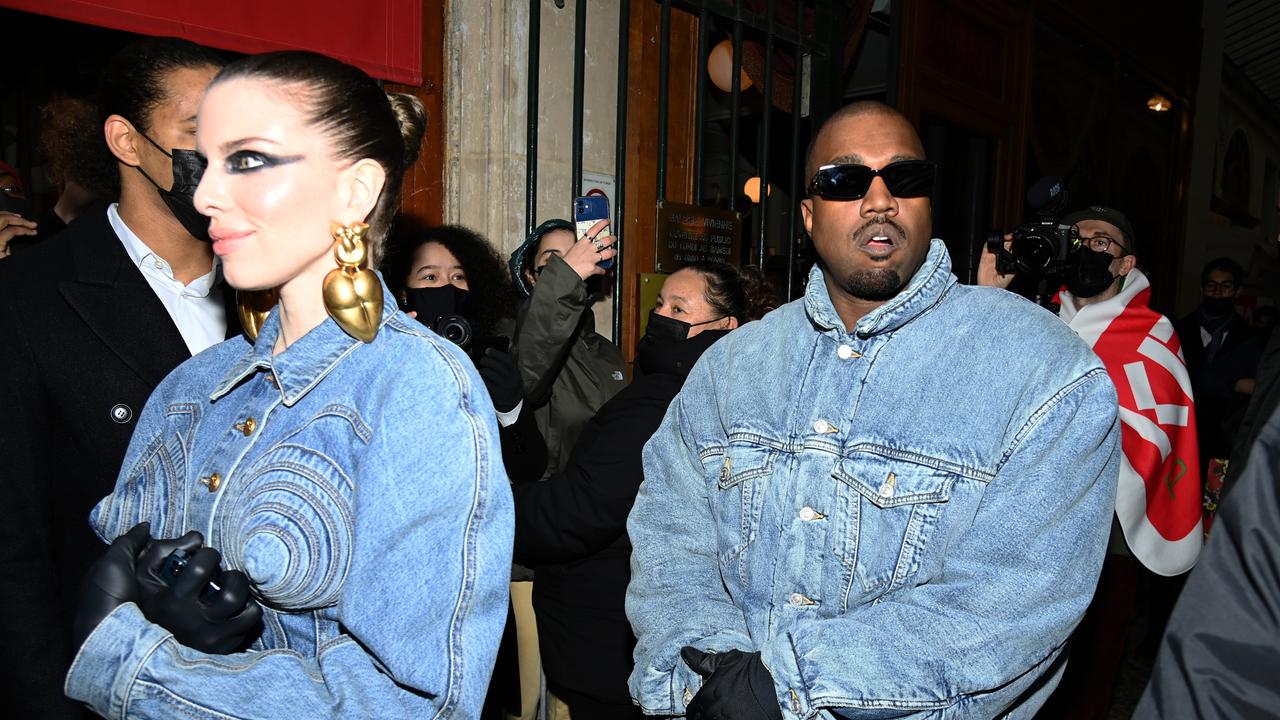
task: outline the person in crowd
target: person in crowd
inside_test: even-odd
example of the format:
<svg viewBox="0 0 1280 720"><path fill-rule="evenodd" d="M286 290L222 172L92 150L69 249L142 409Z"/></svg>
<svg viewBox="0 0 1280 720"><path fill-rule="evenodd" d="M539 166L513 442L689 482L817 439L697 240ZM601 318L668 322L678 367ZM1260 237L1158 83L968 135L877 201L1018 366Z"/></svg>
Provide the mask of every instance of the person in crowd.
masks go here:
<svg viewBox="0 0 1280 720"><path fill-rule="evenodd" d="M38 233L32 205L17 171L7 163L0 161L0 258L8 257L15 246L25 239L34 238Z"/></svg>
<svg viewBox="0 0 1280 720"><path fill-rule="evenodd" d="M471 229L454 225L424 227L404 217L397 224L394 256L390 275L398 280L390 283L406 311L426 326L450 333L450 318L460 318L465 322L456 326L461 346L471 354L495 407L501 431L504 461L511 481L541 478L546 466L546 448L531 411L525 412L522 381L510 341L515 328L516 291L507 274L507 268L491 243Z"/></svg>
<svg viewBox="0 0 1280 720"><path fill-rule="evenodd" d="M96 212L96 205L113 196L118 180L114 159L110 163L104 162L97 122L97 111L91 100L62 95L51 100L41 108L42 127L40 134L40 145L48 160L50 183L59 189L55 205L44 216L43 233L51 236L54 232L50 227L63 228L85 212Z"/></svg>
<svg viewBox="0 0 1280 720"><path fill-rule="evenodd" d="M1149 682L1133 715L1136 720L1199 720L1203 718L1273 718L1280 707L1280 687L1275 669L1280 666L1280 613L1276 610L1280 597L1280 499L1280 413L1273 393L1258 427L1246 467L1235 478L1236 488L1222 505L1198 566L1191 573L1169 621ZM1272 364L1259 378L1274 390L1280 365Z"/></svg>
<svg viewBox="0 0 1280 720"><path fill-rule="evenodd" d="M510 268L518 289L529 300L519 309L515 341L526 400L535 410L538 425L548 446L548 473L562 471L584 425L608 400L626 385L625 364L618 347L595 331L595 321L590 306L595 296L587 282L606 273L599 263L612 259L618 253L610 236L606 235L607 221L599 221L584 236L576 238L573 224L556 218L540 224L510 257Z"/></svg>
<svg viewBox="0 0 1280 720"><path fill-rule="evenodd" d="M1104 555L1120 460L1115 390L1100 361L1072 331L1030 303L1002 291L958 285L942 240L931 239L930 194L936 172L907 118L882 103L860 102L841 108L821 126L807 156L808 196L800 207L819 258L803 297L743 327L706 351L644 450L644 481L627 524L634 552L625 609L638 638L630 692L646 713L708 719L809 718L824 713L845 717L1030 717L1059 679L1066 640L1089 603Z"/></svg>
<svg viewBox="0 0 1280 720"><path fill-rule="evenodd" d="M643 716L631 701L627 689L635 640L623 609L631 549L624 525L643 477L641 452L702 352L739 325L758 318L772 303L760 273L717 262L698 262L686 266L666 278L637 349L635 381L609 400L584 428L564 470L539 483L517 483L513 489L516 512L516 561L535 567L534 599L543 664L550 690L567 705L574 720L622 720Z"/></svg>
<svg viewBox="0 0 1280 720"><path fill-rule="evenodd" d="M1235 299L1243 286L1244 269L1231 258L1219 257L1207 262L1201 272L1202 299L1196 310L1179 320L1176 327L1181 340L1195 396L1202 467L1212 459L1228 459L1242 415L1252 393L1263 345L1250 325L1235 309Z"/></svg>
<svg viewBox="0 0 1280 720"><path fill-rule="evenodd" d="M5 439L4 462L0 464L0 593L7 603L0 624L3 637L3 706L19 717L79 717L81 710L64 698L62 683L71 660L70 631L79 583L101 546L84 521L95 502L111 489L144 402L160 381L183 360L241 331L235 317L232 293L224 290L219 265L206 238L208 223L192 206L189 174L200 166L194 150L195 115L202 93L224 61L209 49L175 38L148 38L121 49L104 69L99 86L98 152L109 154L118 187L118 201L77 219L68 229L0 263L0 334L9 341L0 361L0 436Z"/></svg>
<svg viewBox="0 0 1280 720"><path fill-rule="evenodd" d="M390 276L401 279L394 290L411 316L468 347L493 401L499 422L503 460L509 479L514 483L540 480L547 466L547 449L532 413L523 401L523 384L515 357L508 347L516 325L512 313L517 306L516 293L505 266L493 246L475 231L459 226L422 227L404 217L397 225L397 256ZM481 720L504 720L508 715L522 717L522 706L535 704L537 665L521 673L520 657L537 660L537 647L519 647L517 625L533 624L529 593L527 569L515 567L512 573L512 601Z"/></svg>
<svg viewBox="0 0 1280 720"><path fill-rule="evenodd" d="M1117 388L1125 461L1121 464L1113 528L1106 560L1093 602L1073 639L1070 662L1062 683L1040 717L1082 719L1107 717L1124 654L1128 627L1136 613L1140 565L1163 577L1178 576L1193 567L1202 543L1200 466L1196 434L1197 408L1181 358L1180 342L1169 319L1149 307L1150 283L1141 269L1138 241L1126 216L1114 208L1092 206L1063 217L1062 224L1076 226L1081 244L1071 250L1063 288L1059 293L1059 317L1094 349ZM1014 276L997 274L994 254L984 248L978 283L1007 288ZM1156 581L1153 597L1157 614L1175 598L1181 581Z"/></svg>
<svg viewBox="0 0 1280 720"><path fill-rule="evenodd" d="M67 693L108 718L201 715L212 717L475 717L479 711L504 621L513 526L510 493L498 456L498 434L491 401L471 362L459 348L404 315L374 271L399 201L402 172L415 158L425 123L423 106L409 95L388 96L364 71L320 55L296 51L246 57L227 66L213 79L199 108L196 144L209 163L194 194L229 283L240 291L272 291L279 302L263 317L253 316L254 341L228 340L184 363L157 388L145 408L114 489L89 517L99 538L116 540L87 576L75 625L81 645L66 680ZM182 549L185 567L155 549Z"/></svg>
<svg viewBox="0 0 1280 720"><path fill-rule="evenodd" d="M1263 305L1255 308L1250 319L1250 324L1252 328L1260 337L1264 345L1277 325L1280 324L1280 312L1275 305Z"/></svg>

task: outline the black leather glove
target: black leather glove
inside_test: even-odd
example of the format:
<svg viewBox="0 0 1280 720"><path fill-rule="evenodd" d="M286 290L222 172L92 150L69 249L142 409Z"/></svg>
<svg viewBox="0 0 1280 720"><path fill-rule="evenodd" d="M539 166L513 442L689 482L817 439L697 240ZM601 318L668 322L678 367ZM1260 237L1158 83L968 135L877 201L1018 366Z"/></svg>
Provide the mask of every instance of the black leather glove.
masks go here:
<svg viewBox="0 0 1280 720"><path fill-rule="evenodd" d="M523 398L523 384L515 355L495 348L488 348L476 364L479 374L484 382L496 409L500 412L508 412L515 408Z"/></svg>
<svg viewBox="0 0 1280 720"><path fill-rule="evenodd" d="M249 579L239 570L220 571L221 556L216 549L200 546L190 557L171 587L160 579L159 570L168 554L159 549L147 558L146 575L164 586L141 600L140 605L145 617L171 632L177 641L199 651L212 654L226 654L244 650L262 631L262 609L251 595ZM174 543L175 548L189 546L192 532L182 538L163 542ZM209 586L212 580L217 589Z"/></svg>
<svg viewBox="0 0 1280 720"><path fill-rule="evenodd" d="M176 551L185 554L188 558L203 546L203 538L200 532L193 530L178 538L159 540L153 539L148 543L139 556L135 565L135 578L139 587L139 606L155 595L169 588L169 585L162 576L162 569L169 557Z"/></svg>
<svg viewBox="0 0 1280 720"><path fill-rule="evenodd" d="M137 601L139 594L134 572L137 556L149 539L149 523L144 522L135 526L112 542L105 554L91 566L81 586L79 602L73 624L73 644L78 649L89 635L111 612L124 603Z"/></svg>
<svg viewBox="0 0 1280 720"><path fill-rule="evenodd" d="M782 714L779 706L772 676L763 663L759 652L746 653L736 650L714 653L707 653L686 645L680 653L691 668L706 680L686 709L687 720L782 720Z"/></svg>

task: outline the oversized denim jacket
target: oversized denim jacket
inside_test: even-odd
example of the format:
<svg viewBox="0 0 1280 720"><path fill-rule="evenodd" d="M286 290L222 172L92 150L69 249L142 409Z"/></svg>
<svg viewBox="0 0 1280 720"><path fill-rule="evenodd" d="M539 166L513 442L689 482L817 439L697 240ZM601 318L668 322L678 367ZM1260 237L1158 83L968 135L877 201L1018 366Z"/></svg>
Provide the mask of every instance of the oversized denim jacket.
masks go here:
<svg viewBox="0 0 1280 720"><path fill-rule="evenodd" d="M264 604L264 632L248 652L213 656L182 646L129 602L106 617L81 648L67 677L66 692L108 718L475 718L479 714L505 619L513 527L512 500L502 464L493 404L465 354L400 312L387 293L377 339L368 345L348 337L330 318L278 355L271 354L279 329L278 311L273 311L252 348L239 338L215 346L179 366L152 394L131 443L115 490L92 511L91 523L104 542L146 520L154 537L174 537L194 529L223 554L223 566L247 572Z"/></svg>
<svg viewBox="0 0 1280 720"><path fill-rule="evenodd" d="M1059 679L1063 645L1091 599L1107 543L1120 459L1115 390L1100 362L1083 342L1053 315L1006 291L957 284L944 245L935 239L922 266L901 293L846 331L833 307L820 268L813 269L805 297L735 331L704 354L643 452L645 479L627 525L634 548L626 608L638 638L630 692L648 713L680 715L702 681L680 660L680 648L761 651L785 718L959 718L1030 717Z"/></svg>

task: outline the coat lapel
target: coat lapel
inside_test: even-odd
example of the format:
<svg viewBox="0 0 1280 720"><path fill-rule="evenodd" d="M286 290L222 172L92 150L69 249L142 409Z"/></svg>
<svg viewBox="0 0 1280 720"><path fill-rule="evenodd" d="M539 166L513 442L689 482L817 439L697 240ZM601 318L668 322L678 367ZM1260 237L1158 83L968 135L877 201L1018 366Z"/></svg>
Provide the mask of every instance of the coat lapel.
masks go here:
<svg viewBox="0 0 1280 720"><path fill-rule="evenodd" d="M160 300L131 261L103 212L100 221L84 227L74 240L72 250L75 279L60 282L59 291L71 307L108 348L147 383L155 386L176 366L190 357L186 344Z"/></svg>

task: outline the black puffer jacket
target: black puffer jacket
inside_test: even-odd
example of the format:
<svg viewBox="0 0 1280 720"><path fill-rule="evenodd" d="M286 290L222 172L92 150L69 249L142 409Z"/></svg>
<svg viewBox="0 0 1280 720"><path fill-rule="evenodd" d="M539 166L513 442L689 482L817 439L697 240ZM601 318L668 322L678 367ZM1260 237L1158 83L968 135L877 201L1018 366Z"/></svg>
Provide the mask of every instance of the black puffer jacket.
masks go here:
<svg viewBox="0 0 1280 720"><path fill-rule="evenodd" d="M635 381L607 402L584 428L564 470L542 482L522 483L513 487L516 520L515 561L536 567L533 601L538 620L539 641L545 673L551 683L610 702L629 702L626 680L631 670L635 640L624 612L624 597L629 578L630 543L624 526L643 477L642 448L656 430L695 362L725 331L706 331L675 345L640 347Z"/></svg>

